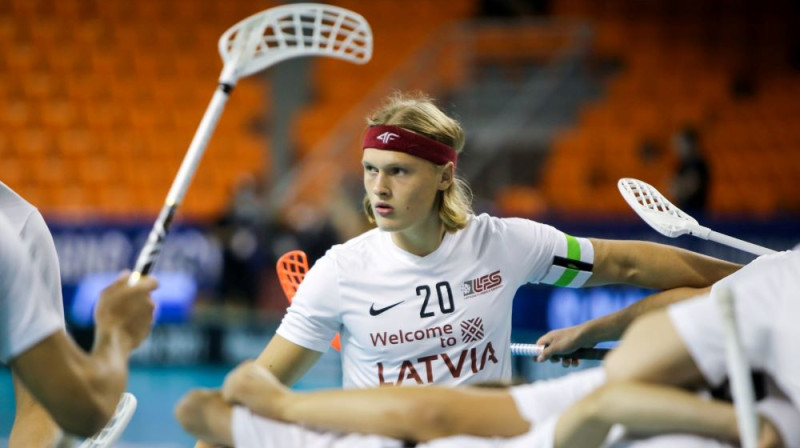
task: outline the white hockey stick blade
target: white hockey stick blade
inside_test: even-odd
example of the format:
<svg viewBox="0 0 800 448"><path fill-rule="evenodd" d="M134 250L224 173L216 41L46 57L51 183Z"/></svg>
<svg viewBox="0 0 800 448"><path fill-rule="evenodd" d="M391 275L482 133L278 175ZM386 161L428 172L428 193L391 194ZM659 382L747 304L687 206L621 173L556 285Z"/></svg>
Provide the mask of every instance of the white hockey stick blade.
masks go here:
<svg viewBox="0 0 800 448"><path fill-rule="evenodd" d="M368 23L362 16L352 11L331 5L310 3L298 3L276 7L253 15L241 21L226 31L219 40L219 52L226 66L238 57L236 72L233 76L237 79L262 70L267 67L284 60L301 56L324 56L336 58L363 65L371 59L373 46L372 32Z"/></svg>
<svg viewBox="0 0 800 448"><path fill-rule="evenodd" d="M127 392L123 394L111 419L99 433L81 443L78 448L110 448L117 441L124 431L131 419L137 407L137 399L130 393Z"/></svg>
<svg viewBox="0 0 800 448"><path fill-rule="evenodd" d="M174 216L185 195L224 108L228 98L238 80L287 59L304 56L327 56L362 64L371 59L373 44L371 29L363 17L349 10L328 5L306 3L281 6L269 9L243 20L226 31L219 40L219 48L224 64L219 80L219 85L196 131L168 193L163 207L136 262L129 284L135 284L142 275L149 274L156 262Z"/></svg>
<svg viewBox="0 0 800 448"><path fill-rule="evenodd" d="M618 188L622 196L635 212L650 226L663 235L672 238L688 233L699 238L712 241L756 255L773 254L775 251L726 235L714 231L701 225L692 217L674 205L661 194L656 188L645 182L631 178L623 178L618 181Z"/></svg>
<svg viewBox="0 0 800 448"><path fill-rule="evenodd" d="M673 238L688 233L696 229L701 231L702 228L697 221L674 205L652 186L640 180L629 178L623 178L618 181L618 188L623 198L644 221L658 232L668 237Z"/></svg>

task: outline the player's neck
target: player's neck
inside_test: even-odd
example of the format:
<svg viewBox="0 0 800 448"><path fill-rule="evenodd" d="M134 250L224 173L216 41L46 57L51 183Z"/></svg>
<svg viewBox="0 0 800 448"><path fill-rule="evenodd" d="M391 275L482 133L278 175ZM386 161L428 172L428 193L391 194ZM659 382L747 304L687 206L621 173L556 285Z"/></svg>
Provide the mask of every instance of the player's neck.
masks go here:
<svg viewBox="0 0 800 448"><path fill-rule="evenodd" d="M422 257L426 256L435 251L440 245L446 231L437 214L431 218L410 228L392 233L392 241L401 249L412 254Z"/></svg>

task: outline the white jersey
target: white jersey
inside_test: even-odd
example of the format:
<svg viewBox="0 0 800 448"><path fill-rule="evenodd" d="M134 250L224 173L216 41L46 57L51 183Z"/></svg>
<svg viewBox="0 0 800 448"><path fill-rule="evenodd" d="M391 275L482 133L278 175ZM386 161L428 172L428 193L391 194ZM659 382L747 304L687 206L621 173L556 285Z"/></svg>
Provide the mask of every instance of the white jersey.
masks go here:
<svg viewBox="0 0 800 448"><path fill-rule="evenodd" d="M50 293L43 280L40 272L32 263L30 255L30 246L22 242L15 229L4 215L0 214L0 362L7 363L21 353L55 332L63 329L63 318L49 300L41 300Z"/></svg>
<svg viewBox="0 0 800 448"><path fill-rule="evenodd" d="M737 272L717 283L715 288L722 284L727 285L733 294L735 314L745 353L752 368L767 372L800 410L800 359L797 355L797 343L800 339L800 292L800 251L796 250L760 257ZM698 367L710 384L715 386L721 384L727 374L725 359L725 342L721 318L716 303L709 294L695 299L671 305L668 310L671 321Z"/></svg>
<svg viewBox="0 0 800 448"><path fill-rule="evenodd" d="M471 218L465 229L445 235L439 247L431 254L421 257L405 252L393 243L390 233L375 229L332 249L313 266L302 283L277 333L294 344L323 353L336 332L341 332L344 387L435 383L452 385L494 380L510 380L510 343L512 300L519 286L529 282L579 287L590 277L594 250L588 240L571 237L550 226L519 218L504 219L482 215Z"/></svg>
<svg viewBox="0 0 800 448"><path fill-rule="evenodd" d="M31 260L35 269L39 271L49 293L35 299L48 302L50 306L57 310L63 321L64 313L60 274L59 262L53 238L42 216L34 206L0 181L0 214L4 215L14 231L29 248Z"/></svg>

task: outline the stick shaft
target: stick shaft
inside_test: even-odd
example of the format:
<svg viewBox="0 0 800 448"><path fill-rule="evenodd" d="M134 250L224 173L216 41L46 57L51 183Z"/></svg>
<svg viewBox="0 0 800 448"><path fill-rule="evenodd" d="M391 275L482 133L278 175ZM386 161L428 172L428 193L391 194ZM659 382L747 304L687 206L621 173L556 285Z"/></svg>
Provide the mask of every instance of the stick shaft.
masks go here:
<svg viewBox="0 0 800 448"><path fill-rule="evenodd" d="M512 343L510 348L512 355L521 356L537 356L543 352L545 345L514 343ZM586 349L579 349L569 355L569 357L590 360L602 360L608 353L611 349L584 348Z"/></svg>
<svg viewBox="0 0 800 448"><path fill-rule="evenodd" d="M740 440L742 448L756 448L758 444L758 421L755 410L754 391L747 359L745 355L737 325L732 292L729 288L723 285L713 288L712 293L715 297L722 319L725 339L726 355L726 361L733 394L735 408L740 435Z"/></svg>
<svg viewBox="0 0 800 448"><path fill-rule="evenodd" d="M221 83L215 92L196 131L167 196L164 204L142 250L137 259L134 271L129 280L129 284L135 284L142 275L147 275L152 269L158 257L176 211L183 199L222 113L233 86L231 83Z"/></svg>
<svg viewBox="0 0 800 448"><path fill-rule="evenodd" d="M775 251L761 246L726 235L712 230L709 234L707 239L724 245L756 255L763 255L776 253Z"/></svg>

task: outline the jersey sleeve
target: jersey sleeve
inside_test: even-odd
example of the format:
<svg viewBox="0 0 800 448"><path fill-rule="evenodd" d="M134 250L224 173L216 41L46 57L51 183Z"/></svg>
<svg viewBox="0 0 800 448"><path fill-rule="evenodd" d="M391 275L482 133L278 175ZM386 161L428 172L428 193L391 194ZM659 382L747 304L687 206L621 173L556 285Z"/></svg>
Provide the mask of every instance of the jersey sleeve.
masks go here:
<svg viewBox="0 0 800 448"><path fill-rule="evenodd" d="M56 309L47 300L42 300L49 292L38 272L32 264L27 246L23 244L7 221L0 219L0 362L7 363L47 337L63 328L63 319Z"/></svg>
<svg viewBox="0 0 800 448"><path fill-rule="evenodd" d="M315 263L301 283L293 300L277 331L278 334L289 341L308 349L320 352L325 352L341 325L341 321L339 309L340 300L337 270L334 256L330 252Z"/></svg>
<svg viewBox="0 0 800 448"><path fill-rule="evenodd" d="M509 220L509 229L512 235L512 250L521 250L525 252L521 254L527 269L525 276L528 283L542 283L564 287L581 287L591 276L593 268L594 256L593 246L588 239L571 236L551 226L524 219L513 218Z"/></svg>
<svg viewBox="0 0 800 448"><path fill-rule="evenodd" d="M49 293L41 300L48 300L60 315L63 321L64 315L64 309L61 284L59 261L54 241L46 222L38 210L34 209L27 219L20 233L20 237L29 244L32 263L41 274L44 285Z"/></svg>

